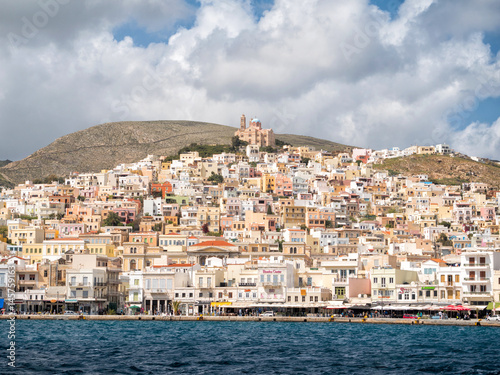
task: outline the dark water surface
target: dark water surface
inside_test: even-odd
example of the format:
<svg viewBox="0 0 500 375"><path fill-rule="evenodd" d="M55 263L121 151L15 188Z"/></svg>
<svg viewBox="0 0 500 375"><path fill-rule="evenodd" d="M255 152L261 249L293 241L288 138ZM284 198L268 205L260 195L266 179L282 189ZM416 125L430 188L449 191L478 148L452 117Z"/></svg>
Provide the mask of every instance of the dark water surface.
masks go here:
<svg viewBox="0 0 500 375"><path fill-rule="evenodd" d="M170 373L201 374L500 374L500 329L491 327L463 327L314 323L251 322L89 321L33 321L17 320L16 325L16 369L8 368L6 354L0 360L0 374L157 374ZM2 352L7 353L9 323L0 321L0 341Z"/></svg>

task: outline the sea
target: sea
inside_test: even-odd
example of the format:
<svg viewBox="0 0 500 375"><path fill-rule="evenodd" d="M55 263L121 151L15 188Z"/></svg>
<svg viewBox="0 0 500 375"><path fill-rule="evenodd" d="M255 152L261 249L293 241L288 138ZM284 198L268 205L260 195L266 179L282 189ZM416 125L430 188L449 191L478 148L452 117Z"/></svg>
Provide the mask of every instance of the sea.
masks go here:
<svg viewBox="0 0 500 375"><path fill-rule="evenodd" d="M0 374L165 374L169 373L190 374L445 374L500 374L500 329L493 327L476 327L331 323L247 322L113 321L49 321L17 320L15 327L15 368L8 365L10 323L4 320L0 322L0 341L3 355L0 359Z"/></svg>

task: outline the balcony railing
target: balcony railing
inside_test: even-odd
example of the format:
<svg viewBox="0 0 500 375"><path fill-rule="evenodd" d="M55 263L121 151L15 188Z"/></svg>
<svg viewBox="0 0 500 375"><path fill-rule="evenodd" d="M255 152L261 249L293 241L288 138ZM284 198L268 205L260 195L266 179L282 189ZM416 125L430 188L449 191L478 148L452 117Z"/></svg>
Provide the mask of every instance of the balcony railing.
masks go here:
<svg viewBox="0 0 500 375"><path fill-rule="evenodd" d="M254 287L258 284L254 283L239 283L238 285L241 287Z"/></svg>
<svg viewBox="0 0 500 375"><path fill-rule="evenodd" d="M470 292L465 292L462 294L467 295L489 295L492 293L489 291L468 291Z"/></svg>
<svg viewBox="0 0 500 375"><path fill-rule="evenodd" d="M488 281L489 279L485 277L475 277L471 278L464 278L464 281Z"/></svg>
<svg viewBox="0 0 500 375"><path fill-rule="evenodd" d="M489 264L485 263L465 263L464 266L467 267L485 267L489 266Z"/></svg>
<svg viewBox="0 0 500 375"><path fill-rule="evenodd" d="M279 287L283 286L283 283L281 282L270 282L266 281L268 282L264 282L261 284L265 287Z"/></svg>

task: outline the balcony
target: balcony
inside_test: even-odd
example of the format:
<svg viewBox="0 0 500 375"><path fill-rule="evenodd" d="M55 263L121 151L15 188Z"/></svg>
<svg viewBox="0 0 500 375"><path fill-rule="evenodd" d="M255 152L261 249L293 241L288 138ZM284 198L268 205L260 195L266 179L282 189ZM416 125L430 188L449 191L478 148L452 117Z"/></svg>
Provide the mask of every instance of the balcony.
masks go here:
<svg viewBox="0 0 500 375"><path fill-rule="evenodd" d="M257 284L255 283L239 283L239 285L238 283L239 287L256 287Z"/></svg>
<svg viewBox="0 0 500 375"><path fill-rule="evenodd" d="M70 283L69 287L91 287L90 283L85 283L79 282L81 283Z"/></svg>
<svg viewBox="0 0 500 375"><path fill-rule="evenodd" d="M279 288L283 286L283 283L281 282L263 282L262 285L263 287L272 288L274 287Z"/></svg>
<svg viewBox="0 0 500 375"><path fill-rule="evenodd" d="M490 279L485 277L468 277L470 278L465 278L464 277L463 282L468 283L484 283L489 282Z"/></svg>
<svg viewBox="0 0 500 375"><path fill-rule="evenodd" d="M471 296L486 296L491 295L491 292L489 291L469 291L467 292L463 292L464 295Z"/></svg>
<svg viewBox="0 0 500 375"><path fill-rule="evenodd" d="M94 285L94 287L104 287L108 285L108 283L106 282L96 282Z"/></svg>
<svg viewBox="0 0 500 375"><path fill-rule="evenodd" d="M489 264L487 263L466 263L462 266L467 267L474 268L489 267Z"/></svg>
<svg viewBox="0 0 500 375"><path fill-rule="evenodd" d="M148 291L152 294L161 294L168 295L169 293L169 291L165 288L153 288L155 289L151 289Z"/></svg>

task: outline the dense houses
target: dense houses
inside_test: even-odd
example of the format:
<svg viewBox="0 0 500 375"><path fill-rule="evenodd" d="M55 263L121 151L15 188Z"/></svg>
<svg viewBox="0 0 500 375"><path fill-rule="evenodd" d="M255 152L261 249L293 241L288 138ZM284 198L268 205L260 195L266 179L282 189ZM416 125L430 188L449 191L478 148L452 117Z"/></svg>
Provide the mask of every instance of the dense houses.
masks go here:
<svg viewBox="0 0 500 375"><path fill-rule="evenodd" d="M375 151L360 148L335 154L306 147L283 146L272 150L275 143L273 131L263 131L259 120L253 118L248 129L243 116L240 131L249 143L235 152L203 157L196 151L186 152L173 161L151 155L143 160L96 173L76 173L65 178L64 183L35 184L30 181L0 192L0 299L7 299L8 270L15 268L15 305L17 311L33 313L76 311L92 313L202 314L243 313L273 310L288 314L327 313L344 309L429 310L451 304L463 304L474 310L496 309L500 301L499 192L492 190L486 182L450 186L433 184L425 175L411 176L393 175L373 167L379 159L422 153L452 153L447 145Z"/></svg>

